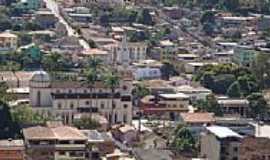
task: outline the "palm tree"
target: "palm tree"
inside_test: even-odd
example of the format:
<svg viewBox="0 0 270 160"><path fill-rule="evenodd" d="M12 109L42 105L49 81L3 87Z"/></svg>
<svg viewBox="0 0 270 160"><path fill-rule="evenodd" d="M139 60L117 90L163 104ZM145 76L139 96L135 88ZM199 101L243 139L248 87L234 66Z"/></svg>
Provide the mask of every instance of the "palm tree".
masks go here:
<svg viewBox="0 0 270 160"><path fill-rule="evenodd" d="M87 64L88 62L88 66L87 67L92 70L91 73L92 71L91 79L93 79L89 82L93 84L93 87L91 93L95 88L94 89L95 85L94 85L100 78L100 76L102 72L105 69L103 68L102 67L102 60L95 58L89 58ZM94 99L95 99L95 105L97 105L97 100L96 102L97 95L96 93L94 97L90 97Z"/></svg>
<svg viewBox="0 0 270 160"><path fill-rule="evenodd" d="M114 74L114 72L107 72L109 73L105 74L104 78L104 82L107 87L110 88L111 92L111 98L112 104L110 118L109 116L110 125L112 125L113 118L115 106L114 99L115 95L115 91L117 87L118 87L120 83L120 79L118 75Z"/></svg>
<svg viewBox="0 0 270 160"><path fill-rule="evenodd" d="M85 81L86 85L90 88L91 96L90 95L91 102L90 104L91 106L90 105L91 109L90 118L92 118L92 110L93 106L92 108L93 102L92 104L93 95L93 91L96 81L97 74L95 70L91 68L90 68L86 70L84 74L85 74L86 79Z"/></svg>
<svg viewBox="0 0 270 160"><path fill-rule="evenodd" d="M142 115L141 108L139 108L140 100L144 97L150 94L150 90L149 89L145 87L146 86L140 83L138 83L133 91L133 94L135 98L135 104L139 109L139 113L138 111L139 117L139 133L141 130L141 119Z"/></svg>

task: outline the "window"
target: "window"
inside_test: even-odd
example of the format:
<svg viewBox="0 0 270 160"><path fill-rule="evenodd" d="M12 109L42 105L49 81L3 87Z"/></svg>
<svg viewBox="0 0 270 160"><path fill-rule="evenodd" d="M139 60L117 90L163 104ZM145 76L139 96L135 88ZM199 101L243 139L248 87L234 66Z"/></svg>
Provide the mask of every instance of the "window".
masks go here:
<svg viewBox="0 0 270 160"><path fill-rule="evenodd" d="M60 93L60 90L56 90L56 93Z"/></svg>
<svg viewBox="0 0 270 160"><path fill-rule="evenodd" d="M102 101L100 107L102 109L106 108L105 107L105 105Z"/></svg>
<svg viewBox="0 0 270 160"><path fill-rule="evenodd" d="M123 122L126 123L127 121L127 115L125 113L123 116Z"/></svg>
<svg viewBox="0 0 270 160"><path fill-rule="evenodd" d="M85 88L84 93L87 93L87 90Z"/></svg>
<svg viewBox="0 0 270 160"><path fill-rule="evenodd" d="M60 155L62 156L66 154L65 151L60 151L59 154Z"/></svg>
<svg viewBox="0 0 270 160"><path fill-rule="evenodd" d="M41 104L41 92L39 90L37 93L37 106L40 106Z"/></svg>
<svg viewBox="0 0 270 160"><path fill-rule="evenodd" d="M62 104L59 102L57 105L58 109L61 109L62 108Z"/></svg>
<svg viewBox="0 0 270 160"><path fill-rule="evenodd" d="M233 157L233 159L231 160L238 160L238 158L237 157Z"/></svg>
<svg viewBox="0 0 270 160"><path fill-rule="evenodd" d="M115 123L119 122L118 121L118 115L119 114L115 113L115 117L114 117L115 119Z"/></svg>
<svg viewBox="0 0 270 160"><path fill-rule="evenodd" d="M127 90L127 86L124 85L123 88L123 90Z"/></svg>
<svg viewBox="0 0 270 160"><path fill-rule="evenodd" d="M72 102L70 105L70 109L73 109L74 108L74 104Z"/></svg>
<svg viewBox="0 0 270 160"><path fill-rule="evenodd" d="M67 91L70 93L72 93L72 90Z"/></svg>
<svg viewBox="0 0 270 160"><path fill-rule="evenodd" d="M238 152L238 148L236 147L235 146L233 150L235 151L233 152Z"/></svg>
<svg viewBox="0 0 270 160"><path fill-rule="evenodd" d="M125 104L123 106L125 109L129 107L127 106L129 105Z"/></svg>
<svg viewBox="0 0 270 160"><path fill-rule="evenodd" d="M89 105L90 104L88 100L87 102L86 100L85 105Z"/></svg>

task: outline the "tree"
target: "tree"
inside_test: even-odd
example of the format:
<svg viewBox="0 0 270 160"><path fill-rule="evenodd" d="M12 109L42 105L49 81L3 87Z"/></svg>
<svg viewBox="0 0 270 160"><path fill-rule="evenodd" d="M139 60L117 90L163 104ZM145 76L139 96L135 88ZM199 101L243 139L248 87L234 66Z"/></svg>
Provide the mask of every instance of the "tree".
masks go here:
<svg viewBox="0 0 270 160"><path fill-rule="evenodd" d="M84 116L83 115L80 119L76 120L73 122L74 126L80 129L88 129L92 130L97 129L101 126L100 123L93 119L91 118L93 117Z"/></svg>
<svg viewBox="0 0 270 160"><path fill-rule="evenodd" d="M196 105L200 111L207 112L211 112L216 114L214 115L220 116L224 115L223 114L221 109L217 101L216 97L212 94L210 96L209 94L206 98L206 100L199 100L196 104Z"/></svg>
<svg viewBox="0 0 270 160"><path fill-rule="evenodd" d="M31 43L32 43L32 36L28 34L24 33L21 33L17 36L19 36L19 45L24 46L22 45L27 45Z"/></svg>
<svg viewBox="0 0 270 160"><path fill-rule="evenodd" d="M143 24L148 25L152 25L154 24L151 14L150 16L150 12L149 9L143 9L139 14L137 17L137 22Z"/></svg>
<svg viewBox="0 0 270 160"><path fill-rule="evenodd" d="M144 97L150 94L150 90L147 88L146 87L146 86L140 83L138 84L136 84L135 89L133 91L133 95L138 98L139 98L139 99Z"/></svg>
<svg viewBox="0 0 270 160"><path fill-rule="evenodd" d="M4 102L4 103L9 101L13 99L13 97L7 93L8 86L6 82L1 82L0 80L0 101Z"/></svg>
<svg viewBox="0 0 270 160"><path fill-rule="evenodd" d="M200 20L201 23L204 24L206 23L215 24L215 13L212 11L205 11L202 16Z"/></svg>
<svg viewBox="0 0 270 160"><path fill-rule="evenodd" d="M114 116L117 117L114 114L114 110L116 106L115 105L114 99L115 95L115 91L116 87L118 87L120 83L120 79L118 75L114 75L116 74L113 72L109 72L105 74L104 78L104 82L107 87L110 88L111 92L111 98L112 104L111 113L109 117L110 124L113 124L113 118L115 122L116 120L117 122L117 119L112 117Z"/></svg>
<svg viewBox="0 0 270 160"><path fill-rule="evenodd" d="M9 107L4 101L0 100L0 115L1 119L0 124L0 131L1 129L0 135L0 139L14 138L18 136L20 130L17 124L12 119Z"/></svg>
<svg viewBox="0 0 270 160"><path fill-rule="evenodd" d="M184 126L178 126L174 132L174 136L173 141L171 145L174 148L180 152L185 152L192 151L195 147L195 140L192 135L190 131Z"/></svg>
<svg viewBox="0 0 270 160"><path fill-rule="evenodd" d="M97 73L95 69L93 68L88 68L84 73L84 74L86 78L85 83L88 87L89 88L90 88L91 95L90 99L92 100L93 98L93 94L94 96L93 90L95 86L95 84L97 80ZM92 114L93 104L92 101L90 104L92 105L90 106L91 108L90 118L92 118Z"/></svg>
<svg viewBox="0 0 270 160"><path fill-rule="evenodd" d="M69 60L65 58L62 54L56 53L50 53L46 55L42 58L42 62L43 68L44 68L50 72L61 71L67 70L67 68L69 68L71 64L70 64Z"/></svg>
<svg viewBox="0 0 270 160"><path fill-rule="evenodd" d="M228 89L226 94L230 97L234 98L238 98L241 97L241 91L239 83L237 81L233 83L232 83Z"/></svg>
<svg viewBox="0 0 270 160"><path fill-rule="evenodd" d="M252 69L252 72L255 76L258 82L260 88L262 89L270 87L270 55L265 53L258 53L255 58Z"/></svg>
<svg viewBox="0 0 270 160"><path fill-rule="evenodd" d="M11 114L13 121L20 125L20 127L36 124L45 124L46 121L52 117L45 118L38 114L34 112L33 111L31 107L27 105L20 105L12 108Z"/></svg>
<svg viewBox="0 0 270 160"><path fill-rule="evenodd" d="M260 93L253 93L246 98L248 99L250 104L249 103L250 111L250 115L252 118L256 118L260 120L263 120L265 118L269 111L268 110L267 103L262 94Z"/></svg>

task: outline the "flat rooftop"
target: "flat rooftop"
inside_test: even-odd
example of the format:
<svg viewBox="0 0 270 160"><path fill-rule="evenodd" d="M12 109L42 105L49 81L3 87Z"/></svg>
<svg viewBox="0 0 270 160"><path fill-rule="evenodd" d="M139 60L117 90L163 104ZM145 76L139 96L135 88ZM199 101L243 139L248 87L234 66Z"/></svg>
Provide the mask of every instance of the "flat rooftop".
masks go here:
<svg viewBox="0 0 270 160"><path fill-rule="evenodd" d="M231 137L242 138L242 136L237 133L233 131L229 128L228 127L216 126L209 126L211 127L206 127L206 128L209 132L213 134L219 138L226 138Z"/></svg>

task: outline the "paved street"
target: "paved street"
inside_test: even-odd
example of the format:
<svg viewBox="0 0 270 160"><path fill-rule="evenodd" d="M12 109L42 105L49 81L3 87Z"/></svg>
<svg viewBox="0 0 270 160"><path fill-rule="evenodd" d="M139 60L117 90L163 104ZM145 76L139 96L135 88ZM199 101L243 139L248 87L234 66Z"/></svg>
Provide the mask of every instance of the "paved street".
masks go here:
<svg viewBox="0 0 270 160"><path fill-rule="evenodd" d="M60 13L58 4L53 0L44 0L45 4L46 2L46 7L52 11L57 18L58 18L60 23L64 24L64 26L65 26L67 30L68 36L74 36L78 38L79 40L80 45L85 49L89 49L90 48L89 44L84 40L85 39L79 38L79 35L68 23L61 15Z"/></svg>

